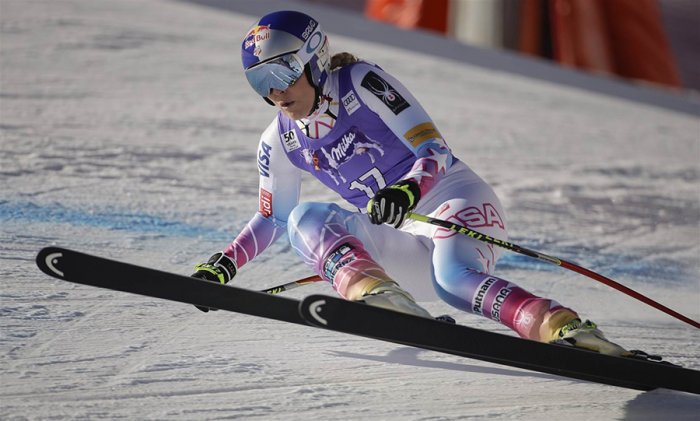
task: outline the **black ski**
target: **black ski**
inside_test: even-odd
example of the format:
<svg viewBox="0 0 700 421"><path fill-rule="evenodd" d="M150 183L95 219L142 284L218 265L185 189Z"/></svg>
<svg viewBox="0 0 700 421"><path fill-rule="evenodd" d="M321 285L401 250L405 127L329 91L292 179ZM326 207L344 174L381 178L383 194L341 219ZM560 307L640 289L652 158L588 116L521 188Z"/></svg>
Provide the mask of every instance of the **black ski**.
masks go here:
<svg viewBox="0 0 700 421"><path fill-rule="evenodd" d="M236 312L283 321L306 325L298 313L299 301L287 298L227 285L223 285L189 277L120 262L57 247L49 247L41 250L36 259L37 266L46 274L66 281L175 301Z"/></svg>
<svg viewBox="0 0 700 421"><path fill-rule="evenodd" d="M407 315L323 295L312 295L301 301L236 287L223 285L94 256L58 247L48 247L39 252L36 261L40 269L47 274L66 281L235 312L299 324L307 324L333 330L531 370L640 390L666 388L700 394L700 372L662 363L626 358L612 357L569 347L544 344L505 335L429 319Z"/></svg>
<svg viewBox="0 0 700 421"><path fill-rule="evenodd" d="M468 327L395 312L324 295L312 295L302 300L300 310L303 317L312 325L332 330L446 353L535 371L639 390L649 390L657 388L664 388L700 394L700 372L665 363L632 358L614 357L567 346L547 344Z"/></svg>

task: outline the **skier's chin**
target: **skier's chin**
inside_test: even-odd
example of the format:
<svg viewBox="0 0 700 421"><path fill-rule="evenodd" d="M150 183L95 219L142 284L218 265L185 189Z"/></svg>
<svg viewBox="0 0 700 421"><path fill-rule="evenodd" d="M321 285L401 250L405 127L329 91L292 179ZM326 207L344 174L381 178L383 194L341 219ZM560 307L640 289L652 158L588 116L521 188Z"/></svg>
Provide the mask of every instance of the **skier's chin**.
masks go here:
<svg viewBox="0 0 700 421"><path fill-rule="evenodd" d="M308 113L301 111L301 107L300 107L298 102L293 102L285 104L279 107L283 114L284 114L291 119L296 120L307 117Z"/></svg>

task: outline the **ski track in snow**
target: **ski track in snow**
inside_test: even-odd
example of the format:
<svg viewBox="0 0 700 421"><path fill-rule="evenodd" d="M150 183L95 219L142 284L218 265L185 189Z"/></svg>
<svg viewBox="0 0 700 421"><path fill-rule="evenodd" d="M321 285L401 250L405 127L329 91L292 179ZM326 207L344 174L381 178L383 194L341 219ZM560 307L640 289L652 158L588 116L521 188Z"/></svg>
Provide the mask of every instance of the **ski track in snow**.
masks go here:
<svg viewBox="0 0 700 421"><path fill-rule="evenodd" d="M384 419L441 420L464 419L694 419L700 407L698 396L663 390L641 392L594 384L304 327L223 312L205 314L185 305L60 282L37 271L33 260L40 247L54 244L187 275L195 263L224 247L256 210L257 180L254 145L274 113L251 93L238 66L238 39L254 18L177 2L157 1L3 0L1 7L0 267L3 275L0 297L0 419ZM333 51L350 50L382 65L410 87L436 121L455 153L495 186L507 209L512 242L585 265L698 320L700 311L700 120L694 117L456 63L436 62L429 56L337 36L332 39ZM643 349L697 370L699 333L659 312L581 276L516 255L505 254L496 273L539 294L553 297L599 323L608 335L627 347ZM285 241L280 241L236 277L237 285L256 289L309 275ZM425 303L432 313L451 313L460 323L504 333L508 330L490 321L454 311L442 303ZM337 200L311 179L303 189L304 199ZM290 297L332 292L327 285L316 284L288 292Z"/></svg>

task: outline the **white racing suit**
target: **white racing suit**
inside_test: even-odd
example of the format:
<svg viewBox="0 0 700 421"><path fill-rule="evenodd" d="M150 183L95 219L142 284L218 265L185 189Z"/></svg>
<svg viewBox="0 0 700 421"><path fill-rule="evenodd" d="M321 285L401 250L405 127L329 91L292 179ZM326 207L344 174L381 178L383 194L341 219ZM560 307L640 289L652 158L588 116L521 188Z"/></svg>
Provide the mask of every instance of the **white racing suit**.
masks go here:
<svg viewBox="0 0 700 421"><path fill-rule="evenodd" d="M420 300L436 296L460 310L482 315L504 324L523 337L538 340L550 340L548 319L563 310L570 315L576 315L553 300L537 297L514 284L493 275L500 251L497 247L430 224L408 220L398 229L388 225L373 225L363 212L368 201L380 189L403 179L411 179L420 185L421 199L414 211L463 225L498 239L507 240L507 225L503 208L490 186L454 156L427 113L401 83L376 66L361 61L332 72L323 88L324 94L315 112L308 119L293 121L280 113L263 134L258 149L258 167L260 175L259 211L225 251L241 268L287 231L292 246L307 264L345 298L358 274L383 272ZM333 203L299 202L302 171L309 172L358 210L352 211Z"/></svg>

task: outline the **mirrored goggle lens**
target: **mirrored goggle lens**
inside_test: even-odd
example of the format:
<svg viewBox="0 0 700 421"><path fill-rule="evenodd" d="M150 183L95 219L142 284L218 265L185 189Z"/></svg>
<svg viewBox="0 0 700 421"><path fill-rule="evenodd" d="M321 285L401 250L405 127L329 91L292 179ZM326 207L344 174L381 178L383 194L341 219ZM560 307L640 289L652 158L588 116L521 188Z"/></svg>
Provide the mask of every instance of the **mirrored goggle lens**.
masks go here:
<svg viewBox="0 0 700 421"><path fill-rule="evenodd" d="M288 56L260 64L245 71L246 78L253 89L260 95L264 97L269 96L271 89L285 90L296 82L303 74L303 66L293 56Z"/></svg>

